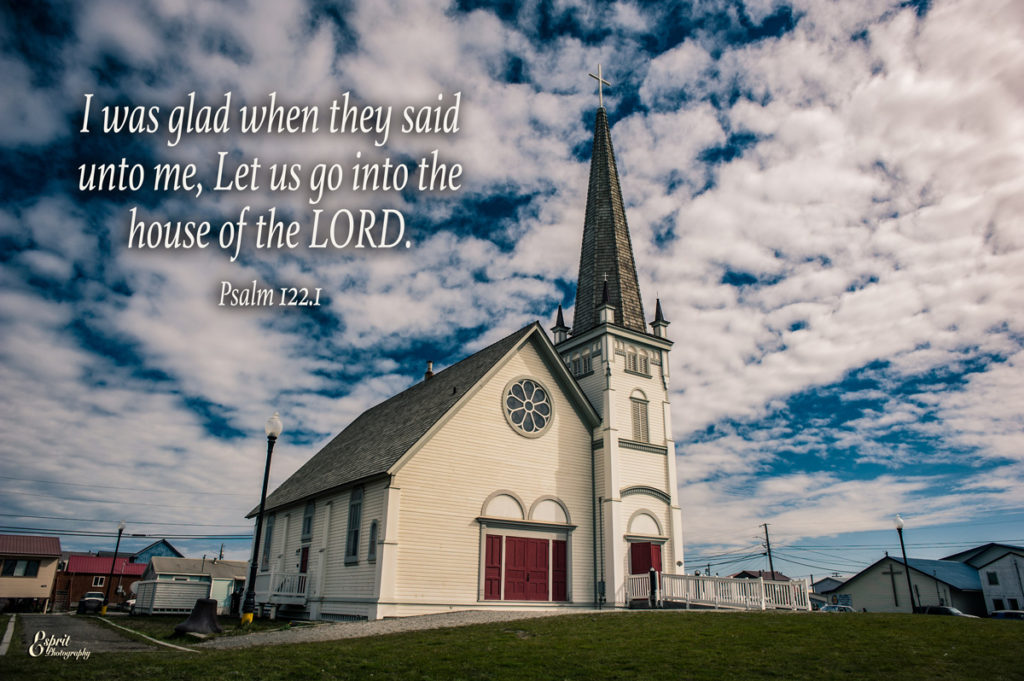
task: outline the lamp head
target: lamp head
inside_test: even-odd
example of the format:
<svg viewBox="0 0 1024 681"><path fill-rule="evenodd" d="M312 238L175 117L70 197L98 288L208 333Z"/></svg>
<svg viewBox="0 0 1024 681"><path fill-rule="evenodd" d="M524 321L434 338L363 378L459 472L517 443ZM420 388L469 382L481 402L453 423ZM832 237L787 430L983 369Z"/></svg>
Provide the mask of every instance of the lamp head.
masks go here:
<svg viewBox="0 0 1024 681"><path fill-rule="evenodd" d="M276 439L281 433L283 429L283 426L278 412L275 411L273 415L268 419L265 425L265 431L268 437L274 438Z"/></svg>
<svg viewBox="0 0 1024 681"><path fill-rule="evenodd" d="M126 526L125 520L121 520L118 525L117 528L119 533L123 532Z"/></svg>
<svg viewBox="0 0 1024 681"><path fill-rule="evenodd" d="M901 531L904 527L904 521L898 513L895 518L895 522L896 528Z"/></svg>

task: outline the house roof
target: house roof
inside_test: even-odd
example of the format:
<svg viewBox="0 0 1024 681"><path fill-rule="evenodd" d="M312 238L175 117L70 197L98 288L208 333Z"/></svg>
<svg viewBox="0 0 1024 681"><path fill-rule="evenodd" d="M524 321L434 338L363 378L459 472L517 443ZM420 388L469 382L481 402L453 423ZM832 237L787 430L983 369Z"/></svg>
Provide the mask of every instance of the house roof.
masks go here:
<svg viewBox="0 0 1024 681"><path fill-rule="evenodd" d="M161 545L166 546L168 550L172 552L175 557L184 557L179 551L165 539L160 539L135 552L120 551L116 554L119 556L127 556L134 562L138 562L138 557ZM96 555L106 557L114 556L114 550L102 550L96 551ZM148 558L140 562L148 563Z"/></svg>
<svg viewBox="0 0 1024 681"><path fill-rule="evenodd" d="M911 568L961 590L981 590L981 583L976 569L970 565L954 561L907 558L907 562Z"/></svg>
<svg viewBox="0 0 1024 681"><path fill-rule="evenodd" d="M111 557L106 557L87 555L71 555L68 559L64 572L71 573L105 575L111 573ZM127 557L116 558L113 571L115 575L141 576L148 565L141 563L131 563Z"/></svg>
<svg viewBox="0 0 1024 681"><path fill-rule="evenodd" d="M53 557L59 557L61 552L59 537L24 535L0 535L0 555L12 556Z"/></svg>
<svg viewBox="0 0 1024 681"><path fill-rule="evenodd" d="M602 296L607 290L608 302L614 309L614 324L643 333L647 332L634 260L605 107L599 107L596 116L578 281L572 335L577 336L598 326L600 322L597 306L602 303Z"/></svg>
<svg viewBox="0 0 1024 681"><path fill-rule="evenodd" d="M999 561L1008 556L1012 555L1024 559L1024 551L1020 550L1007 550L993 557L984 563L977 566L977 569L980 570L995 562Z"/></svg>
<svg viewBox="0 0 1024 681"><path fill-rule="evenodd" d="M1005 555L1005 552L1012 551L1024 552L1024 547L998 543L988 543L943 558L942 560L955 561L965 563L974 564L978 558L983 558L983 555L993 549L1001 549L999 555Z"/></svg>
<svg viewBox="0 0 1024 681"><path fill-rule="evenodd" d="M936 579L954 588L964 591L970 591L981 590L981 584L977 571L972 567L966 564L953 561L909 558L907 561L911 569L928 577ZM858 581L866 574L874 568L885 561L889 561L901 567L904 561L887 555L847 580L842 585L831 590L831 592L841 592L848 587Z"/></svg>
<svg viewBox="0 0 1024 681"><path fill-rule="evenodd" d="M155 575L208 575L216 579L245 579L248 568L248 561L239 561L153 556L150 566Z"/></svg>
<svg viewBox="0 0 1024 681"><path fill-rule="evenodd" d="M266 507L268 511L312 497L317 494L385 474L503 358L521 342L534 333L541 338L551 360L563 374L564 383L592 415L596 425L596 413L565 368L538 323L535 322L364 412L267 497ZM252 517L258 512L256 507L246 517Z"/></svg>
<svg viewBox="0 0 1024 681"><path fill-rule="evenodd" d="M761 578L772 581L791 581L791 578L778 571L750 570L744 570L729 576L731 578L757 579Z"/></svg>

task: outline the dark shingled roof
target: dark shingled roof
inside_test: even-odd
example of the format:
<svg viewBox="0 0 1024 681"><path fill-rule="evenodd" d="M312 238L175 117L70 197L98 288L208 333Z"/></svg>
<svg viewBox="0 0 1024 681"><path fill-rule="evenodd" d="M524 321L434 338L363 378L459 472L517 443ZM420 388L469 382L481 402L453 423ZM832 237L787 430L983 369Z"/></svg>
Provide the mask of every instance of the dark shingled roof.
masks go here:
<svg viewBox="0 0 1024 681"><path fill-rule="evenodd" d="M605 109L601 107L597 110L592 155L572 335L580 335L599 325L599 317L596 308L601 302L604 281L607 276L609 302L614 308L614 324L646 334L645 320L629 233Z"/></svg>
<svg viewBox="0 0 1024 681"><path fill-rule="evenodd" d="M267 497L266 509L270 510L290 504L329 490L385 473L501 359L539 324L535 322L484 349L364 412ZM259 509L253 509L246 517L253 517Z"/></svg>
<svg viewBox="0 0 1024 681"><path fill-rule="evenodd" d="M0 555L34 557L61 556L61 550L59 538L55 537L24 535L0 535Z"/></svg>

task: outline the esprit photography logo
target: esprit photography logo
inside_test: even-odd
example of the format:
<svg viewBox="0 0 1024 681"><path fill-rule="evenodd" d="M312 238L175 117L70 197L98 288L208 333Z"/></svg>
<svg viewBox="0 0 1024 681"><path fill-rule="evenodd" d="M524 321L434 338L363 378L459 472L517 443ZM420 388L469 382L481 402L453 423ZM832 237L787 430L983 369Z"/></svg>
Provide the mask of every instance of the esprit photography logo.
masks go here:
<svg viewBox="0 0 1024 681"><path fill-rule="evenodd" d="M88 660L90 656L90 651L84 648L74 650L68 649L71 645L71 638L69 634L61 636L47 636L45 631L40 630L35 635L32 643L28 649L30 657L57 657L67 659Z"/></svg>

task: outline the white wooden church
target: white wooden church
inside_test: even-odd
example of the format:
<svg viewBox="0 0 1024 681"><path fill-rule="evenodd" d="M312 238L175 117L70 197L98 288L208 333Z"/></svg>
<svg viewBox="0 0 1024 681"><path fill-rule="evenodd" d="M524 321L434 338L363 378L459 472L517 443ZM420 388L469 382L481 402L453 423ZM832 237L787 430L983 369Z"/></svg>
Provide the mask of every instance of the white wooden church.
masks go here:
<svg viewBox="0 0 1024 681"><path fill-rule="evenodd" d="M631 597L629 584L642 584L651 567L668 575L683 572L683 542L669 399L669 342L659 300L651 323L645 317L604 106L597 109L573 327L566 326L559 306L553 341L536 322L438 373L360 415L269 496L255 588L258 606L312 619L377 618L471 609L496 609L626 607Z"/></svg>

